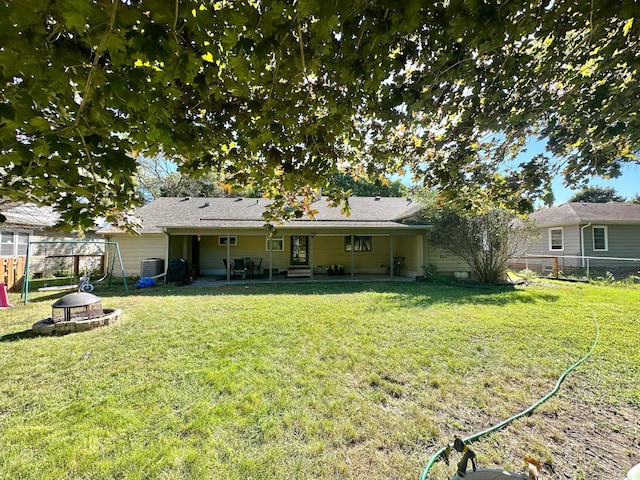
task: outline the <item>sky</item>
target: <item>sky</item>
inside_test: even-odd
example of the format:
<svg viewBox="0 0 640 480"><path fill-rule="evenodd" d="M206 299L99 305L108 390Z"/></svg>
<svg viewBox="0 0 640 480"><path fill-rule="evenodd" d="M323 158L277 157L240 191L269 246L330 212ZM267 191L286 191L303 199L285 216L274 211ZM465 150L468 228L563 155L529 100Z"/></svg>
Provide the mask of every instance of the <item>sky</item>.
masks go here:
<svg viewBox="0 0 640 480"><path fill-rule="evenodd" d="M638 194L640 194L640 167L637 165L627 165L627 167L622 169L622 176L616 179L602 179L597 177L589 180L589 187L595 187L614 188L618 194L624 197L629 201ZM571 196L579 192L581 188L574 190L563 186L561 179L557 179L552 183L552 188L555 198L554 204L557 205L567 202Z"/></svg>
<svg viewBox="0 0 640 480"><path fill-rule="evenodd" d="M598 177L588 178L588 186L593 187L614 188L618 194L630 200L638 194L640 194L640 166L636 165L628 164L622 168L622 175L615 179L605 179ZM555 198L554 205L559 205L568 201L574 195L583 189L580 187L572 188L563 185L562 178L556 178L552 183L552 189ZM527 150L519 155L522 160L526 160L544 151L544 142L533 139L527 145Z"/></svg>

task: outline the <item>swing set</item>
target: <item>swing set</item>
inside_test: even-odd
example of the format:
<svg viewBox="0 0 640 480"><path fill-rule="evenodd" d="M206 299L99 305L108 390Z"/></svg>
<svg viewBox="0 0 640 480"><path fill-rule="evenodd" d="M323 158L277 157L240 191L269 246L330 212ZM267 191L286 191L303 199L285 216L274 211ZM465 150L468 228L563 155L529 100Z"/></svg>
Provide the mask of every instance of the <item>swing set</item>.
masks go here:
<svg viewBox="0 0 640 480"><path fill-rule="evenodd" d="M86 289L89 280L89 269L87 264L91 262L93 267L97 266L95 260L99 261L98 269L102 276L95 282L100 282L108 278L108 286L111 287L116 258L118 261L126 293L129 293L124 267L117 242L100 241L60 240L58 241L33 241L28 243L22 295L25 306L28 302L30 269L30 264L34 261L34 257L43 257L41 268L45 270L48 262L58 262L57 268L69 268L67 264L71 259L71 274L74 279L79 279L78 283L74 284L45 287L38 290L76 290L83 286L83 291L90 291ZM34 255L36 247L44 250L43 255ZM54 253L49 255L48 246L53 246ZM61 252L61 246L72 247ZM81 275L81 265L83 266Z"/></svg>

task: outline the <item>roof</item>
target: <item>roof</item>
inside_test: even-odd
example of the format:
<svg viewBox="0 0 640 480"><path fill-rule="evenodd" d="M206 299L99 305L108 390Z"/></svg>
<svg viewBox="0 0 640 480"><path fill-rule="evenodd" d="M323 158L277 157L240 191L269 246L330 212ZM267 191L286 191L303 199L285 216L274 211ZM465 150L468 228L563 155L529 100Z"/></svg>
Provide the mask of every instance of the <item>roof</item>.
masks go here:
<svg viewBox="0 0 640 480"><path fill-rule="evenodd" d="M5 222L0 223L0 227L25 227L38 228L53 227L58 222L59 217L52 207L41 207L33 204L15 203L8 203L10 204L0 205L0 211L6 218Z"/></svg>
<svg viewBox="0 0 640 480"><path fill-rule="evenodd" d="M545 227L563 225L583 224L597 222L609 224L640 224L640 204L625 203L621 202L597 203L569 202L561 205L548 208L537 211L531 214L530 218L534 220L541 226Z"/></svg>
<svg viewBox="0 0 640 480"><path fill-rule="evenodd" d="M268 199L261 198L225 197L210 198L190 197L161 197L138 209L133 215L140 221L142 228L140 233L159 233L165 228L262 228L265 223L263 216L266 206L273 202ZM340 213L340 208L329 207L326 197L313 202L313 208L318 211L314 219L306 217L289 220L277 228L293 226L313 226L317 228L337 226L395 227L408 226L404 224L420 209L420 204L406 198L388 197L350 197L351 214L347 216ZM113 232L113 229L102 229L101 233Z"/></svg>

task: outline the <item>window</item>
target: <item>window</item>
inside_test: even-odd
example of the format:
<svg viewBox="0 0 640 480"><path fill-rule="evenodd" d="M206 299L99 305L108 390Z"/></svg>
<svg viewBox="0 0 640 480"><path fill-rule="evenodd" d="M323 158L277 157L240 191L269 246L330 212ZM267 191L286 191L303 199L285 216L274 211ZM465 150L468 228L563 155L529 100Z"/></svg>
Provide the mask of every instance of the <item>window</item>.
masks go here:
<svg viewBox="0 0 640 480"><path fill-rule="evenodd" d="M17 232L5 231L0 233L0 256L7 257L11 257L26 256L30 235L28 232Z"/></svg>
<svg viewBox="0 0 640 480"><path fill-rule="evenodd" d="M593 226L593 251L608 251L608 243L607 226Z"/></svg>
<svg viewBox="0 0 640 480"><path fill-rule="evenodd" d="M16 243L16 247L17 251L16 252L17 256L27 256L27 249L29 241L29 234L25 232L17 232L16 235L17 242Z"/></svg>
<svg viewBox="0 0 640 480"><path fill-rule="evenodd" d="M353 246L355 252L371 252L371 236L353 236ZM345 251L351 251L351 236L345 236Z"/></svg>
<svg viewBox="0 0 640 480"><path fill-rule="evenodd" d="M218 238L218 242L220 246L227 246L228 243L231 246L237 246L237 237L235 236L219 236Z"/></svg>
<svg viewBox="0 0 640 480"><path fill-rule="evenodd" d="M266 237L266 251L284 251L284 236L275 236L273 237Z"/></svg>
<svg viewBox="0 0 640 480"><path fill-rule="evenodd" d="M0 256L14 256L14 251L13 232L2 232L0 235Z"/></svg>
<svg viewBox="0 0 640 480"><path fill-rule="evenodd" d="M559 251L564 250L563 239L563 228L550 228L549 231L549 250L555 251Z"/></svg>

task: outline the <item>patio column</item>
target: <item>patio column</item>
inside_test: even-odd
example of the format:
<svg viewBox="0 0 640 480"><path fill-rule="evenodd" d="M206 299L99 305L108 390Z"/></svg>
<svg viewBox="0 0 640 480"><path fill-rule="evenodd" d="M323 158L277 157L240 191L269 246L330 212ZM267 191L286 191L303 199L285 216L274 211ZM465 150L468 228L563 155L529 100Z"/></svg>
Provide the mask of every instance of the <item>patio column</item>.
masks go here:
<svg viewBox="0 0 640 480"><path fill-rule="evenodd" d="M272 268L273 260L273 245L269 235L266 235L266 239L267 245L269 245L269 275L269 281L272 281L273 277L272 278L273 270L273 266Z"/></svg>
<svg viewBox="0 0 640 480"><path fill-rule="evenodd" d="M188 243L187 241L188 237L187 235L183 235L182 242L182 253L181 257L184 259L188 259L189 258L188 253Z"/></svg>
<svg viewBox="0 0 640 480"><path fill-rule="evenodd" d="M351 245L351 260L350 258L351 266L351 278L353 279L355 275L355 256L354 239L355 237L352 233L350 237Z"/></svg>
<svg viewBox="0 0 640 480"><path fill-rule="evenodd" d="M167 231L166 228L163 228L163 232L165 233L165 251L164 268L165 270L164 283L168 283L168 276L167 278L170 253L170 235Z"/></svg>
<svg viewBox="0 0 640 480"><path fill-rule="evenodd" d="M314 242L315 234L311 233L309 237L310 238L309 243L309 255L310 273L310 277L313 281L314 261Z"/></svg>
<svg viewBox="0 0 640 480"><path fill-rule="evenodd" d="M230 241L230 237L231 236L227 235L226 248L226 256L227 260L226 265L226 272L227 282L231 282L230 270L231 272L231 264L230 245L231 247Z"/></svg>
<svg viewBox="0 0 640 480"><path fill-rule="evenodd" d="M423 247L422 262L423 271L422 273L425 278L427 274L428 260L427 236L427 232L425 231L422 236Z"/></svg>
<svg viewBox="0 0 640 480"><path fill-rule="evenodd" d="M390 234L389 239L389 263L390 277L394 277L394 241L393 243L394 238L392 234Z"/></svg>

